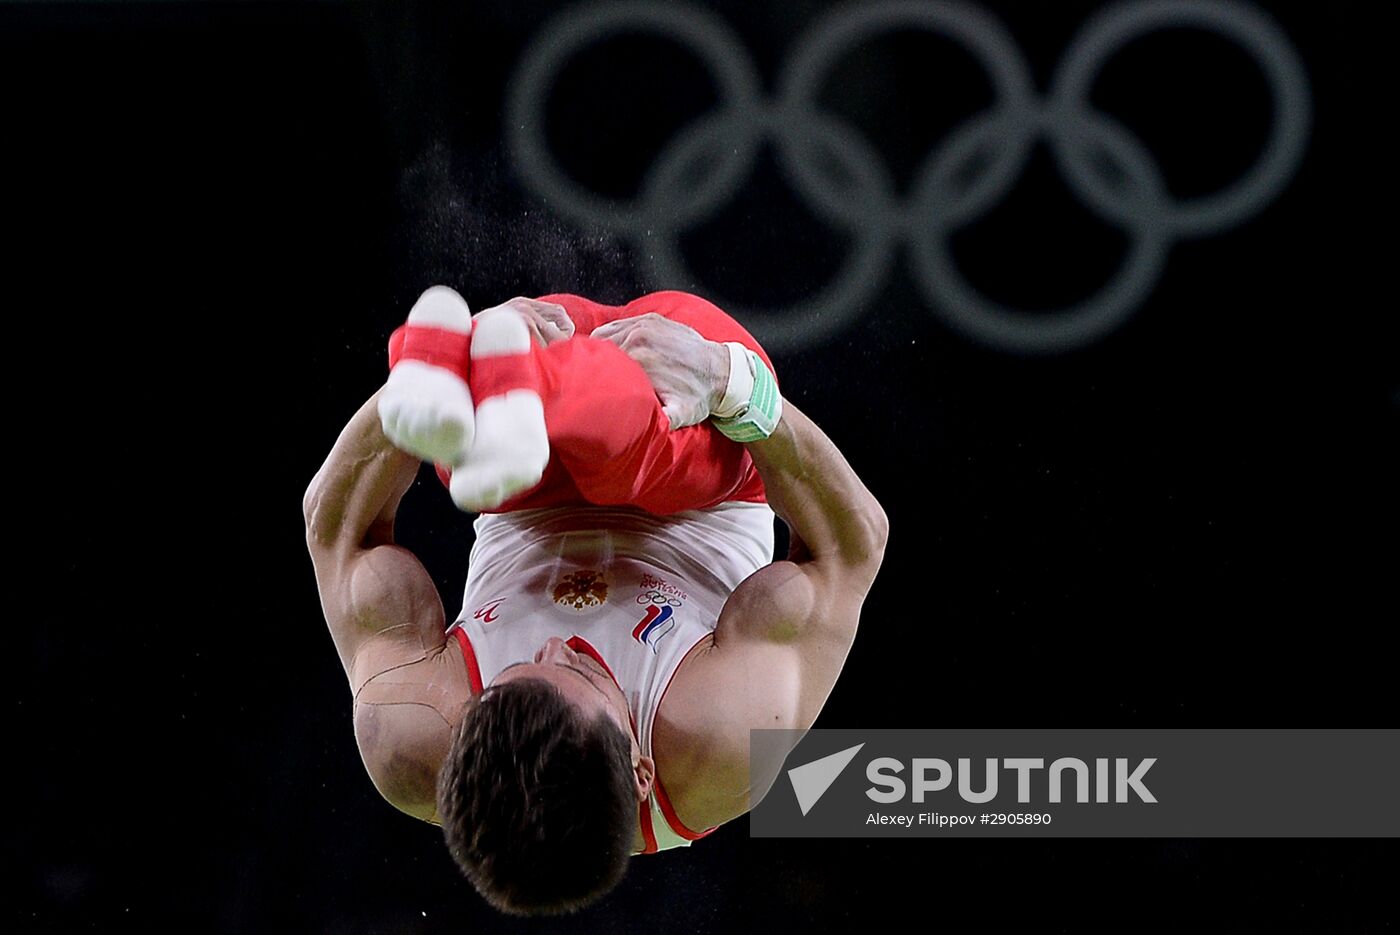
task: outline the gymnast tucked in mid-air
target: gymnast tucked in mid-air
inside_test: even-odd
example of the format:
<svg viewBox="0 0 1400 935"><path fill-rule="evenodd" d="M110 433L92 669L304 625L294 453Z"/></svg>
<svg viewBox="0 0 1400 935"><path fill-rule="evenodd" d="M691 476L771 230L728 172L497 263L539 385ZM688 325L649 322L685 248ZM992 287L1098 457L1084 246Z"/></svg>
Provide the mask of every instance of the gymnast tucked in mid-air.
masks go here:
<svg viewBox="0 0 1400 935"><path fill-rule="evenodd" d="M714 305L684 292L658 292L616 308L569 295L513 300L473 316L459 294L440 285L425 292L391 340L389 379L350 420L305 494L307 540L326 618L353 692L355 738L375 788L398 809L442 827L450 852L480 893L499 910L517 914L562 913L592 903L620 881L630 856L688 844L749 810L775 777L750 777L749 729L811 727L843 666L886 545L887 516L830 440L779 393L770 360L748 332ZM424 461L433 462L459 508L478 513L462 611L449 626L434 582L415 556L393 540L394 513ZM792 534L787 560L773 561L775 511Z"/></svg>

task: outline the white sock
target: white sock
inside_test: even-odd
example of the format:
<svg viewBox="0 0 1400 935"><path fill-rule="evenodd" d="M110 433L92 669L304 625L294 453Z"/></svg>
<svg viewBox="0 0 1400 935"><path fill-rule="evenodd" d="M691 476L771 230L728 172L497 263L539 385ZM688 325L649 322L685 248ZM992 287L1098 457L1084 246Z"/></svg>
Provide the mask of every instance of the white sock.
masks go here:
<svg viewBox="0 0 1400 935"><path fill-rule="evenodd" d="M493 508L538 483L548 463L550 452L541 397L536 388L518 388L476 401L476 435L464 463L454 468L450 484L451 496L461 509L477 512ZM477 315L472 336L471 367L490 367L493 360L532 352L530 330L517 312L505 307Z"/></svg>
<svg viewBox="0 0 1400 935"><path fill-rule="evenodd" d="M472 444L475 432L474 406L467 383L457 370L405 356L394 367L379 398L381 424L386 436L396 447L429 461L451 465L464 459ZM434 286L424 292L408 315L408 327L438 328L466 335L472 332L473 323L469 307L456 291L444 286Z"/></svg>

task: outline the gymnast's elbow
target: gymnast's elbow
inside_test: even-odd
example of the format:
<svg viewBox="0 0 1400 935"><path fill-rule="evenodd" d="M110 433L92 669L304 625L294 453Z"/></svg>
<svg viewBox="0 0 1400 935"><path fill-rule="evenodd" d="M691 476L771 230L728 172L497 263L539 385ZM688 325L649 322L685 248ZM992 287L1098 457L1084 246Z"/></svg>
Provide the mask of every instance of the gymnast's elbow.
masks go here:
<svg viewBox="0 0 1400 935"><path fill-rule="evenodd" d="M305 528L309 543L314 540L324 538L326 532L324 518L324 511L321 507L323 501L322 492L322 476L319 471L309 483L303 495L303 517Z"/></svg>
<svg viewBox="0 0 1400 935"><path fill-rule="evenodd" d="M346 525L345 505L342 498L330 495L322 473L317 473L308 486L303 497L303 516L307 546L313 555L326 552L343 543L353 535Z"/></svg>
<svg viewBox="0 0 1400 935"><path fill-rule="evenodd" d="M438 770L450 732L445 722L437 712L422 705L401 703L362 703L356 703L353 720L356 739L364 766L374 786L384 800L401 812L424 821L433 822L436 816L436 795Z"/></svg>
<svg viewBox="0 0 1400 935"><path fill-rule="evenodd" d="M860 524L861 533L857 538L859 545L858 551L868 560L874 560L877 564L882 560L889 536L889 522L887 514L877 500L871 497L865 508L861 511Z"/></svg>
<svg viewBox="0 0 1400 935"><path fill-rule="evenodd" d="M889 520L882 507L872 498L859 509L853 512L846 525L834 560L842 569L842 577L851 585L856 587L863 593L868 592L883 561L889 537Z"/></svg>

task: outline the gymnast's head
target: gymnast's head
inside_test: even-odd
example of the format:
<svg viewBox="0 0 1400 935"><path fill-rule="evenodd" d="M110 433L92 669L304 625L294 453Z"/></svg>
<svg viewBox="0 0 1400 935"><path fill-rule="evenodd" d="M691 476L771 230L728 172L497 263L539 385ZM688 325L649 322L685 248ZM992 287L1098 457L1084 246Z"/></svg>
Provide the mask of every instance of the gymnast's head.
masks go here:
<svg viewBox="0 0 1400 935"><path fill-rule="evenodd" d="M561 639L551 637L530 661L507 666L467 707L443 766L438 786L438 813L448 847L460 869L487 901L500 911L516 915L555 915L577 911L601 898L621 880L636 841L638 805L648 797L654 772L652 759L641 755L621 690L598 662L569 648Z"/></svg>

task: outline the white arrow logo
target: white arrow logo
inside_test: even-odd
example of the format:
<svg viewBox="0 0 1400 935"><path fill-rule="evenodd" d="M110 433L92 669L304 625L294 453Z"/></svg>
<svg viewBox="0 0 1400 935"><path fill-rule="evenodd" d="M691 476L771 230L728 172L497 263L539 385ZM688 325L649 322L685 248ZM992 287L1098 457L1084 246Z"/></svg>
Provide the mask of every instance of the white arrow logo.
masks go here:
<svg viewBox="0 0 1400 935"><path fill-rule="evenodd" d="M804 817L822 796L865 744L856 745L787 771L803 815Z"/></svg>

